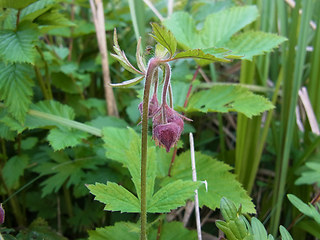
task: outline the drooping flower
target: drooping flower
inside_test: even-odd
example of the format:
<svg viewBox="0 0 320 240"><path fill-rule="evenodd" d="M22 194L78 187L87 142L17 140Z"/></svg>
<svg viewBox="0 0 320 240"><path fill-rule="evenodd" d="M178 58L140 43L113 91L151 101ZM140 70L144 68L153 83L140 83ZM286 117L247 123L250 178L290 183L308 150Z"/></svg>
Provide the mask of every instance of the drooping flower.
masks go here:
<svg viewBox="0 0 320 240"><path fill-rule="evenodd" d="M159 107L158 98L157 100L157 96L155 93L150 100L149 103L148 117L150 118L153 117L154 114L158 111ZM142 117L143 109L143 102L141 102L138 107L139 110Z"/></svg>
<svg viewBox="0 0 320 240"><path fill-rule="evenodd" d="M160 109L153 118L153 138L157 145L164 146L167 152L169 152L171 148L175 145L180 138L184 125L183 118L190 120L184 117L175 111L166 104L163 104Z"/></svg>

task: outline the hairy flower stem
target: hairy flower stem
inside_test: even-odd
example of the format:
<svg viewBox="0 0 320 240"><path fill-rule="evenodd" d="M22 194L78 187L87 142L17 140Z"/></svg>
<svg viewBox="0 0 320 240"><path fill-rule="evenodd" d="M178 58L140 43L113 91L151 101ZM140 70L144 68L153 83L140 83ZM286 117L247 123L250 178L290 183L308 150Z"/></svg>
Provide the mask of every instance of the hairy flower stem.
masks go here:
<svg viewBox="0 0 320 240"><path fill-rule="evenodd" d="M161 104L162 111L162 115L163 117L162 122L166 122L166 115L164 106L168 103L167 102L166 100L168 88L170 84L171 75L171 71L170 67L168 63L164 63L165 76L165 80L163 85L162 98L162 106Z"/></svg>
<svg viewBox="0 0 320 240"><path fill-rule="evenodd" d="M155 70L158 68L159 63L159 59L155 58L151 58L149 62L147 71L146 76L144 91L143 101L142 122L142 127L141 150L141 193L140 197L141 203L141 231L140 240L147 240L147 209L146 188L147 166L147 151L148 147L147 144L148 138L147 140L148 134L148 122L149 96L151 85Z"/></svg>

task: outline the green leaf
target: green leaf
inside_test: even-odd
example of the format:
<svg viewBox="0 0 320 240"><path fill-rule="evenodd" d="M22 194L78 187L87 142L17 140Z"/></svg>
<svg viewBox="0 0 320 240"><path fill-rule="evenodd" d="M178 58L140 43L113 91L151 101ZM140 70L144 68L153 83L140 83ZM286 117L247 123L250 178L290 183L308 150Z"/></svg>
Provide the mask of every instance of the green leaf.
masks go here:
<svg viewBox="0 0 320 240"><path fill-rule="evenodd" d="M262 96L254 94L246 88L240 86L226 85L218 85L207 90L203 90L196 93L191 97L188 105L185 111L190 112L196 112L196 111L205 113L210 112L220 112L225 113L231 111L239 112L245 115L250 118L254 116L258 115L263 112L274 108L271 102Z"/></svg>
<svg viewBox="0 0 320 240"><path fill-rule="evenodd" d="M51 9L51 10L45 13L37 18L36 21L39 25L43 25L41 31L44 32L45 32L53 28L54 27L64 27L62 26L71 27L77 26L62 14L60 13L58 9ZM46 26L49 26L44 29L43 31L43 28Z"/></svg>
<svg viewBox="0 0 320 240"><path fill-rule="evenodd" d="M227 48L231 50L233 54L238 55L242 55L243 57L242 59L252 60L253 56L262 55L268 52L271 52L274 48L278 47L281 43L287 40L285 37L279 36L275 34L262 32L256 32L250 31L238 35L234 37L229 41L219 45L219 46Z"/></svg>
<svg viewBox="0 0 320 240"><path fill-rule="evenodd" d="M309 162L305 164L306 166L309 170L305 171L303 171L301 175L295 182L296 185L300 185L305 184L311 185L315 183L317 183L319 187L320 185L320 163L314 162Z"/></svg>
<svg viewBox="0 0 320 240"><path fill-rule="evenodd" d="M23 21L27 20L32 21L38 17L39 16L46 12L51 8L55 6L59 1L57 0L42 0L40 1L33 1L35 2L31 4L22 10L20 14L20 20Z"/></svg>
<svg viewBox="0 0 320 240"><path fill-rule="evenodd" d="M63 151L55 152L51 152L49 149L47 154L47 152L41 153L47 156L32 169L32 170L42 175L48 175L44 181L40 184L42 188L42 197L43 197L49 194L58 192L65 182L67 187L74 185L76 186L85 178L87 170L96 170L99 165L103 164L102 159L95 156L89 151L89 155L85 155L80 158L76 158L71 160L67 154Z"/></svg>
<svg viewBox="0 0 320 240"><path fill-rule="evenodd" d="M258 10L256 6L244 6L240 7L234 7L217 12L207 16L204 23L204 26L201 32L201 35L204 46L212 47L213 46L220 46L231 38L231 36L240 30L247 25L254 21L258 16Z"/></svg>
<svg viewBox="0 0 320 240"><path fill-rule="evenodd" d="M220 202L220 205L221 213L223 217L227 222L233 220L237 219L238 217L238 210L233 202L229 200L225 197L223 197Z"/></svg>
<svg viewBox="0 0 320 240"><path fill-rule="evenodd" d="M207 64L207 63L219 61L222 62L230 62L230 60L226 58L220 58L213 55L204 53L201 49L192 49L194 50L189 50L182 52L181 52L174 56L173 60L187 58L192 58L199 61L196 61L201 65Z"/></svg>
<svg viewBox="0 0 320 240"><path fill-rule="evenodd" d="M2 123L0 123L0 138L2 138L9 141L13 141L16 135L17 134L13 131L6 125Z"/></svg>
<svg viewBox="0 0 320 240"><path fill-rule="evenodd" d="M141 136L134 131L135 130L129 128L125 129L107 127L102 130L103 134L103 139L105 143L106 151L106 157L122 164L127 167L129 171L136 189L136 193L140 199L141 179ZM154 183L156 175L156 154L155 147L150 140L148 149L147 176L147 199L151 199L154 189Z"/></svg>
<svg viewBox="0 0 320 240"><path fill-rule="evenodd" d="M206 180L208 184L208 192L203 188L199 188L199 202L200 206L205 205L213 210L220 206L220 198L225 197L233 201L237 206L242 205L243 212L251 213L255 212L254 206L250 198L240 184L236 179L234 174L230 173L231 167L209 156L196 152L195 156L196 162L196 167L198 180L202 181ZM171 177L166 177L161 183L162 186L174 181L181 179L182 180L190 180L192 177L192 171L190 161L190 152L188 151L176 156L175 162L171 170Z"/></svg>
<svg viewBox="0 0 320 240"><path fill-rule="evenodd" d="M38 218L32 222L29 227L19 232L18 236L17 234L17 239L22 240L30 239L37 240L42 240L44 239L49 240L68 240L64 237L60 235L62 234L56 232L52 229L51 228L46 221L41 218Z"/></svg>
<svg viewBox="0 0 320 240"><path fill-rule="evenodd" d="M18 182L20 177L23 176L24 171L27 167L29 162L29 157L26 155L18 155L9 159L4 166L2 170L3 177L5 181L8 188L10 189L17 188L18 186Z"/></svg>
<svg viewBox="0 0 320 240"><path fill-rule="evenodd" d="M114 211L129 212L133 212L140 213L140 203L136 196L135 196L123 187L117 184L112 182L108 182L107 184L96 183L95 185L87 185L88 189L90 190L91 194L95 195L95 199L105 204L104 210Z"/></svg>
<svg viewBox="0 0 320 240"><path fill-rule="evenodd" d="M89 233L89 240L118 240L122 239L129 240L135 240L139 239L140 235L140 225L129 222L116 222L114 226L110 226L103 228L98 228L95 230L88 231ZM191 231L185 228L181 222L165 222L160 225L161 229L161 234L160 240L193 240L197 238L197 234L196 231ZM153 228L148 231L148 239L157 239L157 232L158 232L157 228Z"/></svg>
<svg viewBox="0 0 320 240"><path fill-rule="evenodd" d="M161 227L161 235L160 239L163 240L193 240L197 239L197 235L196 231L191 231L184 227L182 222L172 221L174 222L165 222ZM151 237L148 239L156 239Z"/></svg>
<svg viewBox="0 0 320 240"><path fill-rule="evenodd" d="M88 137L88 134L82 131L77 130L73 129L65 129L53 128L55 129L51 129L47 137L48 141L55 151L61 150L66 148L67 147L73 147L83 142L81 141L85 139Z"/></svg>
<svg viewBox="0 0 320 240"><path fill-rule="evenodd" d="M31 106L31 109L34 110L53 115L72 120L75 116L74 110L70 107L67 105L61 104L60 102L53 100L44 100L46 101L41 101ZM25 125L30 129L45 127L52 126L57 126L62 129L65 129L64 125L62 125L48 119L41 118L30 115L28 115L26 119Z"/></svg>
<svg viewBox="0 0 320 240"><path fill-rule="evenodd" d="M281 234L282 240L293 240L292 236L290 234L287 230L286 228L285 228L281 225L279 228Z"/></svg>
<svg viewBox="0 0 320 240"><path fill-rule="evenodd" d="M172 32L176 39L183 48L183 49L204 48L205 48L203 44L200 36L199 31L197 31L195 23L191 16L186 12L174 12L171 17L163 21L164 26ZM205 46L208 47L214 47L212 46Z"/></svg>
<svg viewBox="0 0 320 240"><path fill-rule="evenodd" d="M136 224L128 222L116 222L114 226L110 226L103 228L98 228L94 230L88 231L89 233L89 240L118 240L122 239L129 240L135 240L139 239L140 234L139 233L138 227ZM134 232L133 229L137 229Z"/></svg>
<svg viewBox="0 0 320 240"><path fill-rule="evenodd" d="M163 187L157 192L154 194L151 200L148 204L147 212L153 213L157 213L170 212L170 210L175 209L179 207L184 205L186 200L194 196L194 191L200 186L201 182L186 181L178 180L168 184Z"/></svg>
<svg viewBox="0 0 320 240"><path fill-rule="evenodd" d="M176 51L177 46L177 42L173 34L169 31L163 26L161 26L156 23L152 23L151 26L152 24L153 34L155 35L151 35L155 40L166 48L169 52L172 57Z"/></svg>
<svg viewBox="0 0 320 240"><path fill-rule="evenodd" d="M144 76L140 76L138 77L137 77L133 79L125 81L120 83L117 83L109 84L113 87L121 88L125 88L133 86L137 84L143 80L144 78Z"/></svg>
<svg viewBox="0 0 320 240"><path fill-rule="evenodd" d="M298 228L302 229L302 230L307 232L311 234L317 238L319 239L320 237L320 224L316 222L313 220L305 220L298 222L295 226Z"/></svg>
<svg viewBox="0 0 320 240"><path fill-rule="evenodd" d="M0 8L7 8L22 9L29 5L30 4L38 0L0 0Z"/></svg>
<svg viewBox="0 0 320 240"><path fill-rule="evenodd" d="M320 224L320 214L316 208L311 204L308 205L306 204L297 197L296 196L292 194L288 194L287 196L289 200L299 211L305 215L306 215L312 218L319 224Z"/></svg>
<svg viewBox="0 0 320 240"><path fill-rule="evenodd" d="M37 25L29 22L24 22L19 25L17 30L0 30L0 58L2 58L4 62L13 62L24 63L22 62L28 63L35 64L36 51L35 46L38 40L38 34Z"/></svg>
<svg viewBox="0 0 320 240"><path fill-rule="evenodd" d="M251 220L252 229L254 237L254 240L268 240L268 237L267 232L264 226L257 218L253 217Z"/></svg>
<svg viewBox="0 0 320 240"><path fill-rule="evenodd" d="M248 24L254 21L258 16L258 12L256 6L244 6L242 7L235 7L217 12L207 16L204 23L204 27L199 31L196 29L196 25L192 17L187 12L175 12L170 18L165 20L164 24L173 34L184 49L207 48L217 46L229 40L232 35L237 32Z"/></svg>
<svg viewBox="0 0 320 240"><path fill-rule="evenodd" d="M12 116L18 120L18 121L23 122L25 119L26 114L31 103L31 99L33 94L32 88L33 86L33 82L30 76L31 74L31 70L29 65L21 64L10 64L6 65L2 62L0 62L0 100L4 100L5 105Z"/></svg>

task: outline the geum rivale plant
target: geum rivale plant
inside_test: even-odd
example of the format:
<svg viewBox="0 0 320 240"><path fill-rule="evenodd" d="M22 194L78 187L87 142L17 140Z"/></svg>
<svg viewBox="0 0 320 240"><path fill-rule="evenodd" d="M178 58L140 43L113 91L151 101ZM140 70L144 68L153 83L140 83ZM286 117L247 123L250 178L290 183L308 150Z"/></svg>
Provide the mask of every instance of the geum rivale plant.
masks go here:
<svg viewBox="0 0 320 240"><path fill-rule="evenodd" d="M119 47L116 32L114 34L114 52L113 57L117 59L125 69L139 76L134 79L111 85L122 88L133 86L145 79L143 97L143 101L137 106L142 116L142 127L141 146L139 135L131 129L125 130L117 130L113 128L103 128L103 138L106 144L107 157L120 162L128 168L137 192L137 197L123 187L113 183L88 185L91 193L95 195L95 199L106 204L105 210L128 212L137 212L141 214L140 231L140 239L147 239L147 212L152 213L160 213L169 211L183 205L194 193L201 183L191 181L191 171L185 160L190 156L189 151L177 156L169 177L161 173L156 167L162 164L154 161L161 153L161 149L156 149L148 144L148 119L152 118L153 129L152 138L156 144L164 147L167 152L177 143L183 130L183 120L192 121L173 109L173 91L170 83L171 75L170 61L185 58L194 58L198 64L205 64L211 62L229 62L242 56L230 54L230 50L222 48L211 48L210 54L204 52L200 49L190 49L176 54L177 42L172 33L157 24L152 24L153 30L153 37L158 43L155 49L155 56L151 58L146 67L143 58L140 54L140 41L138 42L136 55L138 70L129 62L125 54ZM235 179L234 175L229 173L230 167L210 157L196 152L199 179L208 181L209 187L208 193L200 189L200 206L206 205L213 209L219 207L220 197L225 196L230 197L237 205L242 204L245 213L255 213L254 206L242 187ZM267 99L253 94L244 88L238 87L223 86L217 89L217 94L225 94L225 103L220 101L216 107L222 112L231 111L237 111L247 114L249 118L273 107ZM127 223L117 223L112 230L107 228L89 232L92 240L100 236L115 238L111 233L118 228L123 232L126 228L130 232L134 227ZM160 84L159 75L159 70L163 71L163 81L162 94L160 104L157 95L157 90ZM250 103L251 107L239 109L244 97L247 97L247 103ZM156 176L160 178L160 188L154 195L155 181ZM193 101L193 112L198 104L204 105ZM136 239L139 233L134 231L132 239ZM154 231L150 228L148 236L153 236ZM211 108L211 103L207 101L206 108ZM258 105L251 104L259 102ZM200 100L205 100L202 96ZM170 100L168 105L167 98ZM125 236L130 239L129 235Z"/></svg>

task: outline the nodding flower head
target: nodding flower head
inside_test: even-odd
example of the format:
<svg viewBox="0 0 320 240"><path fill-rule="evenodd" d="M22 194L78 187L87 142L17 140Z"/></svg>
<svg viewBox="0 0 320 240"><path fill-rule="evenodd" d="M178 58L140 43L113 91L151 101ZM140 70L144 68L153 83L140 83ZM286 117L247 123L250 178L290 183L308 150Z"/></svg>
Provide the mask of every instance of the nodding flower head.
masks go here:
<svg viewBox="0 0 320 240"><path fill-rule="evenodd" d="M171 108L166 104L163 104L160 109L153 118L153 138L155 141L157 145L163 146L165 147L167 152L169 152L171 148L175 145L180 138L181 134L183 130L184 124L183 119L182 121L183 116L178 113Z"/></svg>
<svg viewBox="0 0 320 240"><path fill-rule="evenodd" d="M150 118L154 116L154 114L158 111L159 107L158 98L157 100L157 96L155 93L149 102L149 104L148 117ZM139 110L142 117L143 109L143 102L141 102L138 107Z"/></svg>
<svg viewBox="0 0 320 240"><path fill-rule="evenodd" d="M3 208L1 202L0 205L0 225L4 223L5 217L5 212Z"/></svg>

